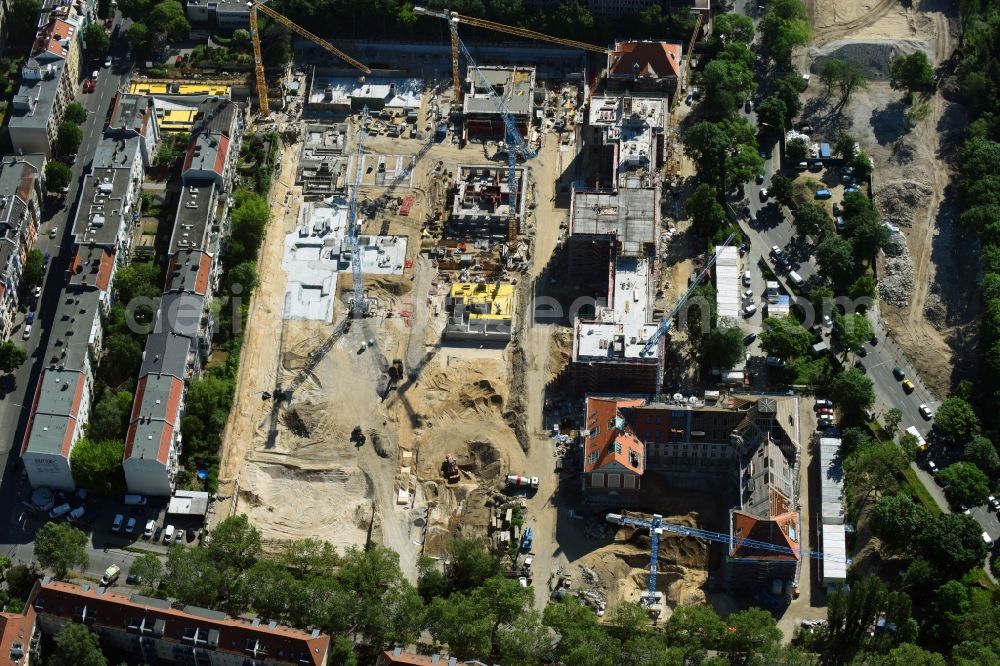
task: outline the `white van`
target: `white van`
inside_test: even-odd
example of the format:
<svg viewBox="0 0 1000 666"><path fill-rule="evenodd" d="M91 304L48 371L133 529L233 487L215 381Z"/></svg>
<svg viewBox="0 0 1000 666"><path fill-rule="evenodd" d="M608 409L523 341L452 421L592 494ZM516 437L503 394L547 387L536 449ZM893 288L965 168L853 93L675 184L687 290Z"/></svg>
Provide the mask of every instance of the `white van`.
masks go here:
<svg viewBox="0 0 1000 666"><path fill-rule="evenodd" d="M128 494L124 496L124 504L128 506L143 506L147 504L147 498L141 495L132 494Z"/></svg>
<svg viewBox="0 0 1000 666"><path fill-rule="evenodd" d="M73 522L83 517L85 513L85 508L82 506L80 506L70 512L67 517L67 521Z"/></svg>
<svg viewBox="0 0 1000 666"><path fill-rule="evenodd" d="M171 542L173 538L175 530L174 525L167 525L164 531L163 538L163 543L167 544Z"/></svg>
<svg viewBox="0 0 1000 666"><path fill-rule="evenodd" d="M744 272L743 279L743 285L748 287L751 286L752 279L751 276L751 272L748 270Z"/></svg>
<svg viewBox="0 0 1000 666"><path fill-rule="evenodd" d="M53 508L49 513L49 518L54 519L58 518L70 512L71 507L68 503L64 503Z"/></svg>
<svg viewBox="0 0 1000 666"><path fill-rule="evenodd" d="M757 308L757 303L750 303L743 308L743 313L744 317L750 317L756 312Z"/></svg>
<svg viewBox="0 0 1000 666"><path fill-rule="evenodd" d="M804 280L798 273L794 271L789 271L789 279L795 286L800 287L804 284Z"/></svg>

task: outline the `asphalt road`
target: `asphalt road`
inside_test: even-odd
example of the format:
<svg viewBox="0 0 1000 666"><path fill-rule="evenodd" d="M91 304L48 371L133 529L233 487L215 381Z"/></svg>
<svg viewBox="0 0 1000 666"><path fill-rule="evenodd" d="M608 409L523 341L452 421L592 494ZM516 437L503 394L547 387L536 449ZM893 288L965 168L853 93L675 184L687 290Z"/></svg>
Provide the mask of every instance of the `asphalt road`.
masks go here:
<svg viewBox="0 0 1000 666"><path fill-rule="evenodd" d="M43 208L43 220L36 243L37 248L51 256L30 338L23 340L23 318L16 320L11 339L17 343L23 343L29 360L14 373L0 381L0 459L0 506L15 507L0 517L0 553L21 562L30 562L33 558L34 531L44 523L44 515L32 515L26 503L30 496L30 490L19 463L19 454L35 385L42 368L52 322L72 252L71 226L83 175L89 169L101 137L105 116L119 87L127 82L129 66L118 59L112 68L104 68L102 58L98 61L85 61L81 66L81 74L87 78L95 69L100 72L94 93L82 93L82 81L78 82L76 98L89 113L83 127L83 139L76 159L71 166L73 177L68 194L62 199L48 198ZM133 556L123 551L119 554L107 550L92 539L90 546L91 562L85 573L98 577L111 562L130 564ZM112 53L124 56L125 44L117 41L112 47ZM49 237L54 228L55 238Z"/></svg>

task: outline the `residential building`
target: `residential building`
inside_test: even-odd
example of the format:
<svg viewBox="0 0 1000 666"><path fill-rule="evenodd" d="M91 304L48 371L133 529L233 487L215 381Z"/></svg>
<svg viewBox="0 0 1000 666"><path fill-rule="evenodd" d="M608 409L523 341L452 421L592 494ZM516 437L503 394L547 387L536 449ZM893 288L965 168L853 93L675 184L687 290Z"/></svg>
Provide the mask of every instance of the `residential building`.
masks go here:
<svg viewBox="0 0 1000 666"><path fill-rule="evenodd" d="M142 159L142 166L149 169L154 161L156 149L160 139L160 132L153 96L127 93L119 93L115 98L111 115L104 131L105 137L127 140L133 138L139 138L138 149Z"/></svg>
<svg viewBox="0 0 1000 666"><path fill-rule="evenodd" d="M497 240L507 240L516 236L523 224L526 203L525 170L522 166L515 168L516 197L511 210L508 174L508 168L491 165L458 165L452 208L447 224L448 235L460 238L491 238Z"/></svg>
<svg viewBox="0 0 1000 666"><path fill-rule="evenodd" d="M43 361L43 369L37 384L21 450L21 457L32 488L46 487L64 490L75 490L70 461L72 449L83 434L90 412L93 388L93 367L100 355L102 344L101 316L100 312L101 292L96 289L73 291L68 289L62 296L54 318L48 344Z"/></svg>
<svg viewBox="0 0 1000 666"><path fill-rule="evenodd" d="M36 613L33 607L27 604L21 613L0 612L0 666L29 666L39 658L38 646L41 636L37 628ZM4 0L0 0L1 7Z"/></svg>
<svg viewBox="0 0 1000 666"><path fill-rule="evenodd" d="M570 275L579 276L579 287L596 296L592 310L579 310L574 323L571 371L574 384L579 392L592 392L611 385L623 393L649 393L655 390L656 378L664 343L662 338L647 351L646 346L657 330L652 311L658 266L657 249L659 233L659 187L649 188L624 188L616 192L576 190L572 194L567 248Z"/></svg>
<svg viewBox="0 0 1000 666"><path fill-rule="evenodd" d="M375 666L490 666L484 662L477 660L459 660L458 658L440 654L424 655L408 652L400 647L396 647L391 650L384 650L378 656Z"/></svg>
<svg viewBox="0 0 1000 666"><path fill-rule="evenodd" d="M228 32L241 28L250 28L250 13L248 4L241 0L186 0L186 14L190 22L196 24L206 24L216 27L221 31Z"/></svg>
<svg viewBox="0 0 1000 666"><path fill-rule="evenodd" d="M496 283L453 283L449 297L446 301L446 308L449 314L444 333L445 338L452 339L492 340L503 341L510 340L513 326L514 308L514 286L510 283L496 281Z"/></svg>
<svg viewBox="0 0 1000 666"><path fill-rule="evenodd" d="M139 379L127 437L123 465L127 485L129 492L149 496L169 496L173 490L173 481L177 471L182 443L180 424L184 409L184 395L185 385L183 379L167 374L148 374Z"/></svg>
<svg viewBox="0 0 1000 666"><path fill-rule="evenodd" d="M58 125L62 120L66 105L73 100L76 87L80 78L82 29L85 25L85 16L78 11L79 5L60 3L48 0L43 6L38 23L39 27L27 62L22 66L20 87L12 101L12 112L8 125L13 151L21 154L40 153L51 158L55 144Z"/></svg>
<svg viewBox="0 0 1000 666"><path fill-rule="evenodd" d="M534 67L516 66L483 66L478 70L486 80L490 88L484 87L480 76L470 67L466 79L466 89L463 100L464 132L466 140L480 140L487 139L504 140L506 133L503 117L495 105L490 89L502 100L522 137L527 137L534 104L536 71Z"/></svg>
<svg viewBox="0 0 1000 666"><path fill-rule="evenodd" d="M28 253L33 248L40 222L42 196L42 178L45 160L44 155L32 155L24 157L7 156L0 163L0 342L9 338L19 303L18 294L21 283L21 277Z"/></svg>
<svg viewBox="0 0 1000 666"><path fill-rule="evenodd" d="M595 96L590 99L586 139L589 149L596 152L597 170L591 176L590 186L595 189L648 188L656 184L658 171L665 161L665 134L668 100L664 98L626 96Z"/></svg>
<svg viewBox="0 0 1000 666"><path fill-rule="evenodd" d="M681 484L720 484L719 497L733 497L726 530L734 540L725 555L725 579L730 591L765 593L776 579L785 584L796 579L802 543L795 478L800 448L797 396L730 395L720 400L691 398L678 395L666 402L652 403L642 398L587 396L586 402L583 460L583 489L590 503L620 502L623 497L638 491L645 472L654 472ZM775 549L758 549L738 541L740 537L770 543Z"/></svg>
<svg viewBox="0 0 1000 666"><path fill-rule="evenodd" d="M54 635L69 623L82 623L97 635L103 649L109 652L125 652L134 660L144 663L185 663L211 666L325 666L329 658L330 637L317 629L309 632L270 622L230 617L224 613L134 594L128 595L88 584L76 585L46 578L36 583L27 603L37 613L37 625L44 635Z"/></svg>
<svg viewBox="0 0 1000 666"><path fill-rule="evenodd" d="M672 95L679 84L683 71L683 44L679 42L647 40L628 40L616 42L613 49L609 51L607 65L607 90L637 92L667 96ZM610 2L619 2L623 0L610 0Z"/></svg>

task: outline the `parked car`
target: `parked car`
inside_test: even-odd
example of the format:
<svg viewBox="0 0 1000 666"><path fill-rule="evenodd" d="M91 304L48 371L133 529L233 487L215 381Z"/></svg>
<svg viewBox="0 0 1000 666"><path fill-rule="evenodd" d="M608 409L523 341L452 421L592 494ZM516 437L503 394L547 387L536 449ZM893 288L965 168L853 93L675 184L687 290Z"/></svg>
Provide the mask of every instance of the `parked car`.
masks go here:
<svg viewBox="0 0 1000 666"><path fill-rule="evenodd" d="M752 279L751 273L748 269L747 271L745 271L742 279L744 286L750 287Z"/></svg>
<svg viewBox="0 0 1000 666"><path fill-rule="evenodd" d="M750 317L756 312L757 308L757 303L750 303L743 308L743 313L744 317Z"/></svg>
<svg viewBox="0 0 1000 666"><path fill-rule="evenodd" d="M754 294L752 289L746 289L743 293L743 297L744 299L748 299L752 298Z"/></svg>
<svg viewBox="0 0 1000 666"><path fill-rule="evenodd" d="M830 408L834 406L831 400L825 399L817 399L815 402L815 408L824 408L822 407Z"/></svg>
<svg viewBox="0 0 1000 666"><path fill-rule="evenodd" d="M938 467L934 461L928 458L927 463L928 472L933 475L936 475L938 471Z"/></svg>
<svg viewBox="0 0 1000 666"><path fill-rule="evenodd" d="M808 170L808 163L804 161L802 161L798 163L796 168L800 171L804 171Z"/></svg>
<svg viewBox="0 0 1000 666"><path fill-rule="evenodd" d="M143 535L143 537L147 539L151 538L156 527L154 520L150 519L146 523Z"/></svg>
<svg viewBox="0 0 1000 666"><path fill-rule="evenodd" d="M860 192L859 188L856 188L858 187L852 185L845 188L845 193L849 193Z"/></svg>
<svg viewBox="0 0 1000 666"><path fill-rule="evenodd" d="M755 175L755 180L757 184L763 184L765 179L765 177L763 173L759 173Z"/></svg>
<svg viewBox="0 0 1000 666"><path fill-rule="evenodd" d="M755 341L757 337L756 333L751 332L743 338L744 345L748 345Z"/></svg>
<svg viewBox="0 0 1000 666"><path fill-rule="evenodd" d="M760 189L759 193L759 197L762 202L767 201L767 200L769 196L768 188L765 187Z"/></svg>
<svg viewBox="0 0 1000 666"><path fill-rule="evenodd" d="M56 237L58 233L58 228L54 226L49 230L49 237L52 239L56 238Z"/></svg>
<svg viewBox="0 0 1000 666"><path fill-rule="evenodd" d="M815 192L815 199L826 200L832 198L832 193L829 189L821 188Z"/></svg>
<svg viewBox="0 0 1000 666"><path fill-rule="evenodd" d="M836 216L841 216L843 211L839 203L834 203L833 206L833 214Z"/></svg>
<svg viewBox="0 0 1000 666"><path fill-rule="evenodd" d="M782 359L778 357L774 356L768 356L766 359L766 365L773 367L778 367L780 368L785 366L786 362Z"/></svg>
<svg viewBox="0 0 1000 666"><path fill-rule="evenodd" d="M930 421L933 417L933 413L930 409L926 404L921 404L919 407L919 412L924 419Z"/></svg>
<svg viewBox="0 0 1000 666"><path fill-rule="evenodd" d="M126 583L130 585L136 585L142 583L143 579L139 574L129 573L126 579Z"/></svg>
<svg viewBox="0 0 1000 666"><path fill-rule="evenodd" d="M127 521L125 529L126 533L131 534L134 532L136 526L137 520L133 517L129 517L128 521Z"/></svg>
<svg viewBox="0 0 1000 666"><path fill-rule="evenodd" d="M32 331L32 324L25 324L22 335L22 338L26 340L29 339Z"/></svg>
<svg viewBox="0 0 1000 666"><path fill-rule="evenodd" d="M823 170L823 163L819 161L815 161L810 164L810 170L814 172L818 172Z"/></svg>
<svg viewBox="0 0 1000 666"><path fill-rule="evenodd" d="M42 290L42 289L41 285L36 285L33 289L32 293L33 297L37 299L41 296Z"/></svg>
<svg viewBox="0 0 1000 666"><path fill-rule="evenodd" d="M72 510L67 516L67 520L70 522L74 522L78 520L84 516L85 512L85 507L81 506Z"/></svg>
<svg viewBox="0 0 1000 666"><path fill-rule="evenodd" d="M120 532L124 521L124 516L121 514L116 514L113 520L111 531L114 532Z"/></svg>
<svg viewBox="0 0 1000 666"><path fill-rule="evenodd" d="M995 511L1000 511L1000 501L995 496L991 495L988 498L988 504L991 509Z"/></svg>
<svg viewBox="0 0 1000 666"><path fill-rule="evenodd" d="M118 578L121 570L118 564L110 564L105 571L101 579L101 583L104 587L114 583Z"/></svg>
<svg viewBox="0 0 1000 666"><path fill-rule="evenodd" d="M846 228L846 223L842 215L837 215L835 219L836 219L836 229L839 231L844 231Z"/></svg>
<svg viewBox="0 0 1000 666"><path fill-rule="evenodd" d="M104 63L104 67L106 67L110 68L112 65L113 60L111 56L107 56Z"/></svg>
<svg viewBox="0 0 1000 666"><path fill-rule="evenodd" d="M771 253L775 258L783 256L783 251L778 245L774 245L771 249Z"/></svg>

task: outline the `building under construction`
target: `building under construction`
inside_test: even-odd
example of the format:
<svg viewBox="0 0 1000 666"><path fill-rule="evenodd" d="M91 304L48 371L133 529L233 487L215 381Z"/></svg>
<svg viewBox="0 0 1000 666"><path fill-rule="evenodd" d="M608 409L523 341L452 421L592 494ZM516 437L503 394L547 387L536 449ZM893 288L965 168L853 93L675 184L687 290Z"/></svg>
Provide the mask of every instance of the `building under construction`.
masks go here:
<svg viewBox="0 0 1000 666"><path fill-rule="evenodd" d="M517 196L515 200L515 210L511 210L507 167L492 165L459 165L457 169L451 211L446 229L448 235L458 238L508 240L511 236L511 225L513 220L515 234L524 224L526 192L524 168L515 168Z"/></svg>
<svg viewBox="0 0 1000 666"><path fill-rule="evenodd" d="M510 282L498 282L492 283L454 283L446 303L446 308L449 313L444 335L448 339L484 340L508 341L511 337L514 314L514 287Z"/></svg>
<svg viewBox="0 0 1000 666"><path fill-rule="evenodd" d="M574 322L572 372L576 389L581 392L596 391L612 386L621 393L650 393L655 390L657 373L664 346L663 337L649 353L642 351L659 326L651 319L658 271L657 244L660 217L659 189L652 187L622 189L617 192L574 191L571 201L568 248L569 273L582 279L581 285L597 298L592 312L581 311Z"/></svg>
<svg viewBox="0 0 1000 666"><path fill-rule="evenodd" d="M665 133L668 103L666 99L625 96L600 96L591 98L588 119L586 143L595 154L596 168L590 172L591 187L650 187L655 180L656 174L665 161L666 138Z"/></svg>
<svg viewBox="0 0 1000 666"><path fill-rule="evenodd" d="M534 67L520 66L491 66L478 69L507 108L521 136L527 138L533 109L536 85ZM473 141L505 139L505 126L503 118L490 94L489 88L485 87L473 68L469 68L463 102L464 138Z"/></svg>
<svg viewBox="0 0 1000 666"><path fill-rule="evenodd" d="M295 184L302 187L304 197L326 196L346 192L349 158L343 154L347 132L347 124L309 124L304 127L302 146L297 168Z"/></svg>

